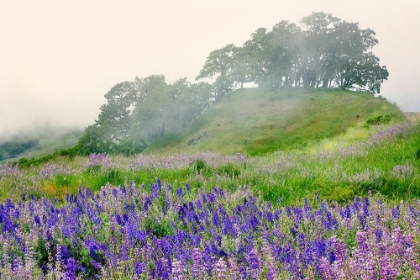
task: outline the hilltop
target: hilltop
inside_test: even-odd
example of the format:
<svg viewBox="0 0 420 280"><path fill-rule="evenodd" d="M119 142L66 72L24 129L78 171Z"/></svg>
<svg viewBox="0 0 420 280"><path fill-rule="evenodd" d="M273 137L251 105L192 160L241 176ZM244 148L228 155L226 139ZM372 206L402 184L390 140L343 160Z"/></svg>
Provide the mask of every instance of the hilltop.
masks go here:
<svg viewBox="0 0 420 280"><path fill-rule="evenodd" d="M148 148L145 152L153 154L166 154L201 151L207 151L231 154L242 153L249 155L258 155L270 153L279 150L287 150L305 147L310 143L335 136L345 132L348 128L360 125L365 125L368 119L384 115L389 115L392 121L400 121L404 119L403 113L394 105L381 98L376 98L369 93L334 90L319 90L287 89L268 92L260 88L239 89L224 98L222 102L212 106L204 112L189 126L167 136Z"/></svg>

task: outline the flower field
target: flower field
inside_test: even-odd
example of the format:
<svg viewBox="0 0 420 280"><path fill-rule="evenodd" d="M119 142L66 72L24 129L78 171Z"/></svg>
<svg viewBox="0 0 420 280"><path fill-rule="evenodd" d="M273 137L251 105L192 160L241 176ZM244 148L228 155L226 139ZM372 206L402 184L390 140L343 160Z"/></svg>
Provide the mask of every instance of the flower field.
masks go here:
<svg viewBox="0 0 420 280"><path fill-rule="evenodd" d="M0 279L301 279L420 279L420 207L418 178L420 137L418 126L398 124L390 127L379 127L360 135L352 134L300 151L280 152L266 157L224 156L206 153L165 157L138 155L130 157L114 157L103 154L93 154L88 158L62 159L26 168L10 165L0 167L0 233Z"/></svg>
<svg viewBox="0 0 420 280"><path fill-rule="evenodd" d="M234 187L230 190L215 188L210 192L193 192L188 185L176 189L168 184L164 186L159 180L147 190L132 185L116 189L108 184L99 192L93 195L89 189L80 189L78 195L68 195L62 207L50 200L23 196L19 203L6 202L1 207L2 236L1 274L3 278L30 279L42 276L52 279L69 279L103 277L109 279L266 279L395 279L399 274L411 279L420 277L420 201L389 206L377 197L356 198L353 202L345 205L331 204L316 200L312 207L305 198L304 207L282 206L281 202L274 205L254 196L247 187Z"/></svg>

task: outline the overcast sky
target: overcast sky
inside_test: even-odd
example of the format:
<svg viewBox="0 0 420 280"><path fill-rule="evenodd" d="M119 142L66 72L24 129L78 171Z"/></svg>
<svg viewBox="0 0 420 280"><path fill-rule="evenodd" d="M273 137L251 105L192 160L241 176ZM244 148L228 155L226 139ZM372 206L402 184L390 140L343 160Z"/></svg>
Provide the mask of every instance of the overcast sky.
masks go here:
<svg viewBox="0 0 420 280"><path fill-rule="evenodd" d="M104 95L114 84L154 74L164 74L169 83L186 76L192 82L197 75L209 53L230 43L241 46L257 28L264 27L270 30L272 26L282 20L289 20L296 23L302 18L314 11L323 11L350 22L358 22L360 27L373 29L380 44L372 50L381 60L381 65L386 65L390 74L382 86L382 94L405 111L420 111L420 0L354 0L350 1L332 0L296 0L290 1L268 0L251 1L245 0L177 0L156 1L56 0L0 0L0 133L45 122L52 124L85 126L94 122L99 112L99 107L105 102Z"/></svg>

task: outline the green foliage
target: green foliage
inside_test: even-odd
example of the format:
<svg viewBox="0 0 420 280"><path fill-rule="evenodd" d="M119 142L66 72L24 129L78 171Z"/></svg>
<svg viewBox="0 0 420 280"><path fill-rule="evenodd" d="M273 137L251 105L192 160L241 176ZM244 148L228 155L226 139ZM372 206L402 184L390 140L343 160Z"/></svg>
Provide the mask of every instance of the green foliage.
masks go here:
<svg viewBox="0 0 420 280"><path fill-rule="evenodd" d="M315 179L311 184L309 188L314 190L321 197L328 201L332 202L335 201L339 203L345 203L354 198L358 194L360 194L360 188L356 186L351 185L347 185L343 186L336 184L338 183L331 182L331 180L323 176L322 176Z"/></svg>
<svg viewBox="0 0 420 280"><path fill-rule="evenodd" d="M36 244L34 248L34 252L36 256L36 259L38 267L46 267L46 266L48 262L48 254L53 252L49 252L49 248L47 248L47 244L45 240L42 237L38 239Z"/></svg>
<svg viewBox="0 0 420 280"><path fill-rule="evenodd" d="M159 238L163 238L167 236L172 236L174 233L168 222L165 220L159 222L152 218L146 218L145 223L144 221L144 226L148 232Z"/></svg>
<svg viewBox="0 0 420 280"><path fill-rule="evenodd" d="M194 167L194 171L198 173L199 174L201 174L207 170L209 168L206 165L205 161L203 159L199 159L195 162Z"/></svg>
<svg viewBox="0 0 420 280"><path fill-rule="evenodd" d="M253 82L269 90L287 87L321 88L338 88L344 90L352 89L366 91L373 94L379 93L382 82L387 79L389 74L385 66L379 65L379 59L370 51L378 42L372 29L360 29L358 23L347 22L323 12L314 12L300 21L300 25L283 20L273 26L271 32L262 27L255 31L242 47L237 47L231 44L211 52L196 79L216 77L213 84L216 91L216 101L220 101L221 97L225 95L238 83L243 87L243 82Z"/></svg>
<svg viewBox="0 0 420 280"><path fill-rule="evenodd" d="M223 165L216 169L216 172L221 175L233 178L234 177L238 177L241 173L241 168L237 166L229 163L224 165Z"/></svg>
<svg viewBox="0 0 420 280"><path fill-rule="evenodd" d="M34 158L29 159L25 158L21 158L16 162L12 162L12 164L16 164L21 168L27 168L33 166L37 166L51 161L60 157L64 157L69 159L73 159L76 156L80 154L78 147L72 147L74 148L62 149L57 151L51 154L46 155L36 159Z"/></svg>
<svg viewBox="0 0 420 280"><path fill-rule="evenodd" d="M215 101L220 102L224 96L232 90L236 81L238 80L243 83L246 79L246 73L240 71L245 68L242 67L246 58L240 50L231 43L223 48L211 52L199 74L196 78L196 80L204 78L211 78L217 75L217 76L213 85L215 89Z"/></svg>
<svg viewBox="0 0 420 280"><path fill-rule="evenodd" d="M369 125L378 125L389 124L391 121L391 116L389 115L380 115L375 117L369 118L368 118L366 123Z"/></svg>
<svg viewBox="0 0 420 280"><path fill-rule="evenodd" d="M59 174L55 176L55 180L57 187L66 187L72 184L72 176L67 175L63 175Z"/></svg>
<svg viewBox="0 0 420 280"><path fill-rule="evenodd" d="M78 153L84 155L95 153L121 154L128 155L140 153L150 144L165 136L166 133L176 130L187 125L203 111L208 105L212 87L205 83L192 84L181 78L172 84L167 84L163 75L153 75L145 78L137 78L132 82L126 82L115 85L106 95L107 103L101 106L101 111L95 123L87 127L77 146Z"/></svg>

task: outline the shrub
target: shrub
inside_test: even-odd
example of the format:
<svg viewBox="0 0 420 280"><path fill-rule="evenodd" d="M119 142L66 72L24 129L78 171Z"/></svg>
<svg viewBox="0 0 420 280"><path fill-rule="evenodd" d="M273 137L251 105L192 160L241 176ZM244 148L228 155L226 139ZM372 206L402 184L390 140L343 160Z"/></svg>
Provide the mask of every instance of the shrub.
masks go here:
<svg viewBox="0 0 420 280"><path fill-rule="evenodd" d="M194 171L198 173L199 174L201 174L208 169L208 168L204 160L202 159L197 159L194 165Z"/></svg>
<svg viewBox="0 0 420 280"><path fill-rule="evenodd" d="M389 124L391 120L391 119L390 115L380 115L375 117L369 118L368 117L367 124L370 125L374 125Z"/></svg>

